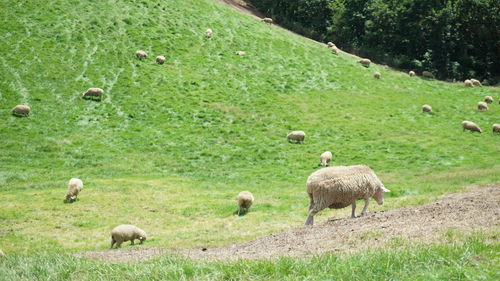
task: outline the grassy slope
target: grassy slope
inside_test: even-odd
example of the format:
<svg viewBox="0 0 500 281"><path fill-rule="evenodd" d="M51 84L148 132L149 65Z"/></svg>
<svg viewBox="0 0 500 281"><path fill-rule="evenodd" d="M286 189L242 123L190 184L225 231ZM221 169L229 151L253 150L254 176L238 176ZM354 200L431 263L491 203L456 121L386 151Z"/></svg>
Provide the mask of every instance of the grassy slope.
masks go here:
<svg viewBox="0 0 500 281"><path fill-rule="evenodd" d="M498 139L490 133L491 124L499 122L500 106L495 103L488 112L477 112L474 105L486 95L500 96L498 89L484 88L469 89L458 85L415 78L375 66L365 70L348 55L334 56L325 48L238 13L210 0L188 1L96 1L56 0L39 5L34 1L1 1L0 6L0 49L5 50L0 58L0 190L0 248L8 252L24 252L35 249L56 250L106 248L109 230L120 222L140 225L150 233L149 246L190 247L221 245L300 225L305 218L308 200L304 190L305 178L317 168L319 154L325 150L334 151L334 164L369 164L392 191L385 208L422 202L438 194L455 190L466 185L499 182ZM236 217L234 196L242 189L251 190L258 201L246 217ZM86 184L80 201L74 204L61 204L69 177L81 177ZM99 103L79 99L80 94L89 87L102 87L106 93L105 101ZM292 129L305 130L308 136L304 145L290 145L284 137ZM15 104L30 104L34 113L28 118L14 118L8 112ZM478 123L487 132L481 135L461 132L460 122L465 119ZM151 55L147 61L136 61L133 53L138 49L144 49ZM422 114L419 107L424 103L431 104L436 112L431 115ZM161 66L154 63L154 55L167 56L167 63ZM208 26L214 30L214 37L208 40L202 35ZM374 71L382 72L381 81L371 78ZM235 50L244 50L248 55L241 57L234 55ZM324 211L318 221L324 220L333 213Z"/></svg>

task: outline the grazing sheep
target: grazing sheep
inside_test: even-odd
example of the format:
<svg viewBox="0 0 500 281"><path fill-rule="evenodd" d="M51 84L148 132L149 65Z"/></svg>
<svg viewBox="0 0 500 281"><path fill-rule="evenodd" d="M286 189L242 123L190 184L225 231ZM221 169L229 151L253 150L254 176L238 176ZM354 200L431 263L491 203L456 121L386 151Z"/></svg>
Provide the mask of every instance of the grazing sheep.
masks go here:
<svg viewBox="0 0 500 281"><path fill-rule="evenodd" d="M462 123L463 131L468 130L472 132L477 132L482 133L482 131L480 127L476 124L474 122L468 121L463 121Z"/></svg>
<svg viewBox="0 0 500 281"><path fill-rule="evenodd" d="M297 141L295 142L298 143L303 143L305 138L305 133L302 131L291 131L287 136L288 141L291 142L293 140Z"/></svg>
<svg viewBox="0 0 500 281"><path fill-rule="evenodd" d="M478 86L481 87L482 85L480 81L475 79L470 79L470 80L474 86Z"/></svg>
<svg viewBox="0 0 500 281"><path fill-rule="evenodd" d="M380 72L375 72L374 74L374 78L379 79L380 79L381 75Z"/></svg>
<svg viewBox="0 0 500 281"><path fill-rule="evenodd" d="M78 194L80 193L83 188L83 183L80 179L76 178L71 178L69 182L68 183L68 190L66 196L65 202L68 203L74 202L77 198Z"/></svg>
<svg viewBox="0 0 500 281"><path fill-rule="evenodd" d="M247 191L243 191L239 193L237 197L238 205L238 216L243 215L247 213L249 209L252 205L254 201L254 198L251 192Z"/></svg>
<svg viewBox="0 0 500 281"><path fill-rule="evenodd" d="M87 91L82 94L82 98L84 99L88 99L89 98L94 99L94 97L96 97L100 100L102 100L103 92L104 91L100 88L89 88Z"/></svg>
<svg viewBox="0 0 500 281"><path fill-rule="evenodd" d="M426 104L422 106L422 112L432 112L432 107L429 105Z"/></svg>
<svg viewBox="0 0 500 281"><path fill-rule="evenodd" d="M423 71L422 74L423 77L430 78L434 79L436 77L433 75L434 74L428 71Z"/></svg>
<svg viewBox="0 0 500 281"><path fill-rule="evenodd" d="M329 162L332 160L333 156L331 152L329 151L324 151L320 156L320 165L323 166L328 166Z"/></svg>
<svg viewBox="0 0 500 281"><path fill-rule="evenodd" d="M335 46L334 45L331 49L333 54L338 55L339 51L339 49Z"/></svg>
<svg viewBox="0 0 500 281"><path fill-rule="evenodd" d="M493 103L493 101L494 101L492 96L485 96L484 101L484 102L489 103Z"/></svg>
<svg viewBox="0 0 500 281"><path fill-rule="evenodd" d="M261 21L265 23L271 24L273 23L273 19L272 18L264 17L266 18L262 18Z"/></svg>
<svg viewBox="0 0 500 281"><path fill-rule="evenodd" d="M160 65L165 63L166 59L164 56L158 56L156 57L156 61L159 65L160 63Z"/></svg>
<svg viewBox="0 0 500 281"><path fill-rule="evenodd" d="M11 113L15 116L22 117L26 117L29 115L30 111L30 107L26 105L16 105L13 109L12 107Z"/></svg>
<svg viewBox="0 0 500 281"><path fill-rule="evenodd" d="M323 168L311 174L307 180L307 192L310 198L309 213L305 225L313 225L314 215L325 208L338 209L352 205L352 210L351 217L355 219L356 200L364 200L365 204L360 216L365 216L368 206L370 197L374 198L379 205L383 205L383 193L389 192L370 168L364 165L356 165L354 166L336 166L327 168Z"/></svg>
<svg viewBox="0 0 500 281"><path fill-rule="evenodd" d="M136 57L139 59L147 58L148 56L146 52L142 50L137 50L135 53Z"/></svg>
<svg viewBox="0 0 500 281"><path fill-rule="evenodd" d="M480 101L482 102L478 102L477 107L478 110L483 111L488 111L488 107L487 103Z"/></svg>
<svg viewBox="0 0 500 281"><path fill-rule="evenodd" d="M414 71L409 71L409 73L408 73L410 77L412 77L416 75Z"/></svg>
<svg viewBox="0 0 500 281"><path fill-rule="evenodd" d="M371 63L371 60L369 59L364 58L362 59L361 59L357 62L359 63L366 67L369 67Z"/></svg>
<svg viewBox="0 0 500 281"><path fill-rule="evenodd" d="M493 134L500 134L500 124L493 124L492 128L493 132Z"/></svg>
<svg viewBox="0 0 500 281"><path fill-rule="evenodd" d="M136 239L140 240L141 245L147 238L145 231L133 225L126 224L122 224L112 229L111 234L111 249L116 242L116 248L119 248L123 242L127 241L131 241L130 245L134 245L134 240Z"/></svg>
<svg viewBox="0 0 500 281"><path fill-rule="evenodd" d="M208 28L205 32L205 36L208 38L211 38L213 33L212 29Z"/></svg>
<svg viewBox="0 0 500 281"><path fill-rule="evenodd" d="M244 51L236 51L235 54L239 56L242 56L246 54L246 52Z"/></svg>
<svg viewBox="0 0 500 281"><path fill-rule="evenodd" d="M328 42L327 45L329 48L337 47L336 46L334 43L330 42Z"/></svg>
<svg viewBox="0 0 500 281"><path fill-rule="evenodd" d="M467 80L464 81L464 86L467 87L474 87L473 83L472 82L472 81L467 79Z"/></svg>

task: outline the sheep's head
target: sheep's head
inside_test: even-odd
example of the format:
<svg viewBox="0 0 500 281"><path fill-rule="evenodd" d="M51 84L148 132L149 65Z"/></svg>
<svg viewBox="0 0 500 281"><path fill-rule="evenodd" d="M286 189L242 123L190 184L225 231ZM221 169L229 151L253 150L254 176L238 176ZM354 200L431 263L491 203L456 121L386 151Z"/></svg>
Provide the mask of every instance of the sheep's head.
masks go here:
<svg viewBox="0 0 500 281"><path fill-rule="evenodd" d="M383 197L384 193L389 192L391 191L387 189L383 186L381 186L375 193L373 196L373 197L379 205L382 205L384 203L384 199Z"/></svg>
<svg viewBox="0 0 500 281"><path fill-rule="evenodd" d="M140 241L140 243L141 243L147 239L146 233L144 231L140 231L137 239L141 240Z"/></svg>

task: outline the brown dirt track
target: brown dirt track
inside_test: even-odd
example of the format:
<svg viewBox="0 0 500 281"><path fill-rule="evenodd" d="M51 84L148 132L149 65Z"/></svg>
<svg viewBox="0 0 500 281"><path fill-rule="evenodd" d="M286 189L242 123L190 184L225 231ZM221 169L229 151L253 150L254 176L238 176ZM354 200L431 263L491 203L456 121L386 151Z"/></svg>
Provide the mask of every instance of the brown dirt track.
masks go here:
<svg viewBox="0 0 500 281"><path fill-rule="evenodd" d="M210 260L265 259L287 256L292 257L302 257L331 252L355 252L368 248L374 248L382 246L390 240L396 238L431 243L441 238L443 232L452 229L459 231L482 230L498 229L500 225L500 184L487 187L474 187L464 192L445 195L438 200L421 206L396 209L390 211L369 213L365 217L353 219L349 218L338 219L317 224L312 227L301 227L287 231L258 238L248 242L221 247L202 249L185 249L179 250L169 249L136 247L132 249L81 252L76 254L79 257L85 257L112 262L131 262L151 259L165 253L177 254L196 260Z"/></svg>

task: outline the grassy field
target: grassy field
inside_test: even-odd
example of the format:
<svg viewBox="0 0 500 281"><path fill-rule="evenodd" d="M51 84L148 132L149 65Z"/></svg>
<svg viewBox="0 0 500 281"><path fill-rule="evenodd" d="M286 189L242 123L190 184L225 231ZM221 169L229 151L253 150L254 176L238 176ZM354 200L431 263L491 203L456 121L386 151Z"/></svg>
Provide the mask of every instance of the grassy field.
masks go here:
<svg viewBox="0 0 500 281"><path fill-rule="evenodd" d="M44 259L30 255L34 252L47 252L48 265L62 260L64 264L93 268L99 263L68 258L63 252L107 248L109 231L120 223L132 223L145 229L150 236L146 245L179 248L223 245L298 226L305 221L308 199L304 189L307 176L318 168L319 156L325 150L333 151L333 165L366 164L373 168L391 191L384 206L371 205L370 211L420 204L447 192L457 191L468 185L483 185L500 182L499 137L491 134L491 125L500 121L500 89L488 87L476 88L413 77L375 65L367 69L356 63L356 58L346 54L335 56L326 48L232 10L213 0L183 1L168 0L98 1L57 0L44 2L7 0L0 2L0 47L3 51L0 61L0 249L20 256L3 262L21 271L23 262L33 262L43 268ZM247 272L262 267L277 267L276 276L303 262L286 259L275 264L246 262L235 264L200 265L201 272L219 270L218 275L229 271L227 279L236 279L231 270ZM72 177L80 177L85 184L80 200L72 204L63 204L67 181ZM251 190L257 199L249 214L242 217L235 216L237 192ZM79 96L89 87L103 87L105 95L103 102L84 101ZM307 136L304 145L289 144L285 137L290 130L304 130ZM28 104L33 110L29 118L15 118L8 111L17 104ZM486 112L478 112L475 105L486 95L492 95L497 102ZM483 128L484 134L462 132L460 124L463 120L473 121ZM465 246L445 246L441 248L456 262ZM321 212L317 217L318 223L332 216L347 216L349 210ZM140 62L133 55L138 48L149 52L149 59ZM167 270L195 270L190 262L180 263ZM119 279L121 266L104 265L113 273L109 277ZM422 114L420 108L425 103L434 106L434 114ZM164 55L168 60L163 66L154 62L155 55ZM152 270L157 263L168 264L173 261L167 257L146 267ZM206 27L215 30L212 39L203 37ZM367 254L354 259L376 259L379 254ZM382 72L382 79L374 80L374 71ZM488 261L478 260L481 268L488 266ZM245 56L234 55L237 50L247 51ZM340 258L347 267L353 260ZM474 243L481 252L484 242ZM318 257L319 261L338 257ZM213 279L226 278L215 274Z"/></svg>

